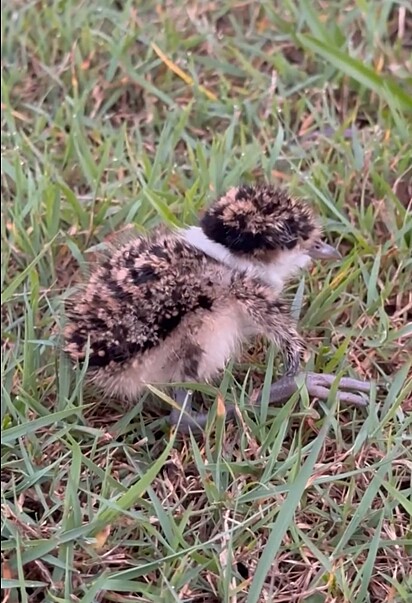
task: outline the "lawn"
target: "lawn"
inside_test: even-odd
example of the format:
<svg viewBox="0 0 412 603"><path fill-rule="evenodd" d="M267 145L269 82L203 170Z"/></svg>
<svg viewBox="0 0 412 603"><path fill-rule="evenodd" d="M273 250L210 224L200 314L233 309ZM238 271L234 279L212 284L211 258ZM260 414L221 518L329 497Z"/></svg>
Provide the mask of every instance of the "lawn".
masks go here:
<svg viewBox="0 0 412 603"><path fill-rule="evenodd" d="M412 13L408 0L299 0L163 2L41 0L11 0L2 7L2 598L5 603L139 602L248 603L410 603L412 599L412 376L412 144ZM259 341L224 376L220 386L205 392L212 408L210 424L203 438L178 437L166 427L167 409L140 401L126 408L119 400L100 400L82 386L83 375L73 370L61 351L59 335L63 301L92 261L95 248L113 233L134 225L141 232L160 222L194 224L201 209L234 183L271 181L310 201L322 216L327 239L338 244L344 260L300 276L287 293L308 344L308 369L374 380L368 409L340 407L332 397L325 404L296 395L283 407L251 412L244 408L251 391L278 371L276 351ZM234 400L240 406L237 422L224 426L216 400Z"/></svg>

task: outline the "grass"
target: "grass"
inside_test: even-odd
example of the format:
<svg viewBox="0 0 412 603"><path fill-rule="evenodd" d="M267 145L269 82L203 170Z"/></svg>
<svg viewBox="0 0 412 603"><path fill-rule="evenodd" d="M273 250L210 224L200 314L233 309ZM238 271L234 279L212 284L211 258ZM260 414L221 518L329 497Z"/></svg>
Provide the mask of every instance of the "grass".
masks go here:
<svg viewBox="0 0 412 603"><path fill-rule="evenodd" d="M411 10L406 0L317 1L293 0L255 3L250 0L194 3L34 1L3 3L2 40L2 592L3 602L205 602L406 603L412 600L411 476L412 148ZM326 233L346 255L340 266L316 266L291 291L295 311L309 343L308 368L320 371L339 371L375 381L367 411L338 407L333 398L322 406L303 397L258 415L242 412L237 425L222 427L220 413L203 439L176 440L165 428L165 414L138 401L126 410L119 401L99 402L82 390L82 375L74 375L58 347L61 302L97 244L131 223L144 230L159 222L192 223L203 206L231 185L260 179L279 182L295 194L309 198L323 216ZM251 384L258 385L272 367L273 352L258 342L224 378L219 392L243 407Z"/></svg>

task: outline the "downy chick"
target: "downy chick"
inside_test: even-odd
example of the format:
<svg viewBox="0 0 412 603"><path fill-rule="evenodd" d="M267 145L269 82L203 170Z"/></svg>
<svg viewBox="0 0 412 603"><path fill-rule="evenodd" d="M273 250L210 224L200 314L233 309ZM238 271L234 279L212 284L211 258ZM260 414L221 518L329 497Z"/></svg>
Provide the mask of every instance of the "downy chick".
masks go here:
<svg viewBox="0 0 412 603"><path fill-rule="evenodd" d="M97 265L88 282L70 302L67 312L68 321L64 329L65 349L72 361L82 363L88 358L88 376L105 394L135 401L148 384L160 387L177 382L211 382L220 375L228 361L238 355L244 342L262 334L283 353L285 377L272 386L271 401L275 403L289 397L296 389L295 377L299 372L303 343L280 295L286 282L316 259L336 259L340 256L335 249L321 240L321 228L310 207L270 185L234 187L211 205L197 226L171 231L161 227L154 230L146 237L138 236L119 246L112 246L101 263ZM190 401L186 400L185 413L174 409L169 420L184 430L197 425L204 426L208 414L192 413ZM332 376L309 374L305 376L309 393L325 399L329 393ZM349 390L368 391L369 385L350 379L341 379L340 386ZM357 393L339 392L340 399L350 403L364 405L366 399ZM181 409L186 397L186 391L175 390L175 399Z"/></svg>

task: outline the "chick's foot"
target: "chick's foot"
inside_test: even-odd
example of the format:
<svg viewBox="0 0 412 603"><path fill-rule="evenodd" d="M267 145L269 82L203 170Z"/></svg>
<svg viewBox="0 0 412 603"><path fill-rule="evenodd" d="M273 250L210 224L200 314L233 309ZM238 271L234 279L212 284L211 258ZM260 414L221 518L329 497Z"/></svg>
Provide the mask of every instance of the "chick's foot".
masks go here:
<svg viewBox="0 0 412 603"><path fill-rule="evenodd" d="M330 394L332 386L337 377L332 374L321 374L310 372L305 373L301 373L295 377L289 376L285 376L272 384L270 389L269 402L272 405L281 405L296 392L299 390L299 380L304 381L308 392L311 397L315 397L321 400L327 400ZM370 391L372 383L365 381L344 377L339 380L337 395L337 399L342 403L355 406L364 407L368 405L369 401L367 395ZM261 394L258 395L257 404L261 403Z"/></svg>

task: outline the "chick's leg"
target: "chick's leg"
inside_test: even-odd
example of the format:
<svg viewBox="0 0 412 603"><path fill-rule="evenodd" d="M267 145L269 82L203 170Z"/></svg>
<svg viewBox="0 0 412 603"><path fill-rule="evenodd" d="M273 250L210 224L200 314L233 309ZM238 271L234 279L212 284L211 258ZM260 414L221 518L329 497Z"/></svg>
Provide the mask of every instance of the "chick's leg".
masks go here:
<svg viewBox="0 0 412 603"><path fill-rule="evenodd" d="M173 426L177 426L179 432L188 433L190 429L196 429L197 425L194 414L192 410L192 401L193 391L177 388L173 392L174 401L176 402L177 408L173 408L169 416L169 423Z"/></svg>
<svg viewBox="0 0 412 603"><path fill-rule="evenodd" d="M192 408L192 402L193 392L187 389L179 388L174 388L174 399L176 403L176 407L172 410L169 416L169 424L177 427L178 432L182 433L197 432L203 431L207 424L208 416L208 412L194 412ZM183 341L179 350L179 356L181 360L180 372L178 376L180 382L197 382L199 377L198 373L199 365L203 356L203 350L195 340L189 338Z"/></svg>
<svg viewBox="0 0 412 603"><path fill-rule="evenodd" d="M275 344L282 352L284 359L285 375L271 386L269 402L274 405L283 403L300 389L295 377L303 378L310 396L324 400L328 398L333 383L336 377L334 375L299 372L300 363L302 359L303 343L289 314L288 309L270 288L266 288L258 285L250 279L245 278L242 283L242 288L235 291L236 297L243 310L255 326L257 333L263 335ZM366 395L371 389L370 383L348 378L341 378L336 396L340 402L360 406L365 406L369 403ZM261 403L261 396L258 397L257 404Z"/></svg>
<svg viewBox="0 0 412 603"><path fill-rule="evenodd" d="M192 409L191 400L193 392L182 389L174 389L174 399L179 408L174 408L169 415L169 425L176 426L179 433L184 434L190 433L191 430L194 433L198 433L204 430L207 424L209 413L207 412L193 412ZM235 406L228 406L226 409L226 420L229 420L233 418L235 414Z"/></svg>
<svg viewBox="0 0 412 603"><path fill-rule="evenodd" d="M288 308L273 289L254 279L245 277L240 283L233 284L232 289L240 310L244 316L245 322L250 324L255 335L260 335L272 342L279 348L283 356L285 377L294 377L299 371L304 349L303 341L296 329L293 321L289 314Z"/></svg>

